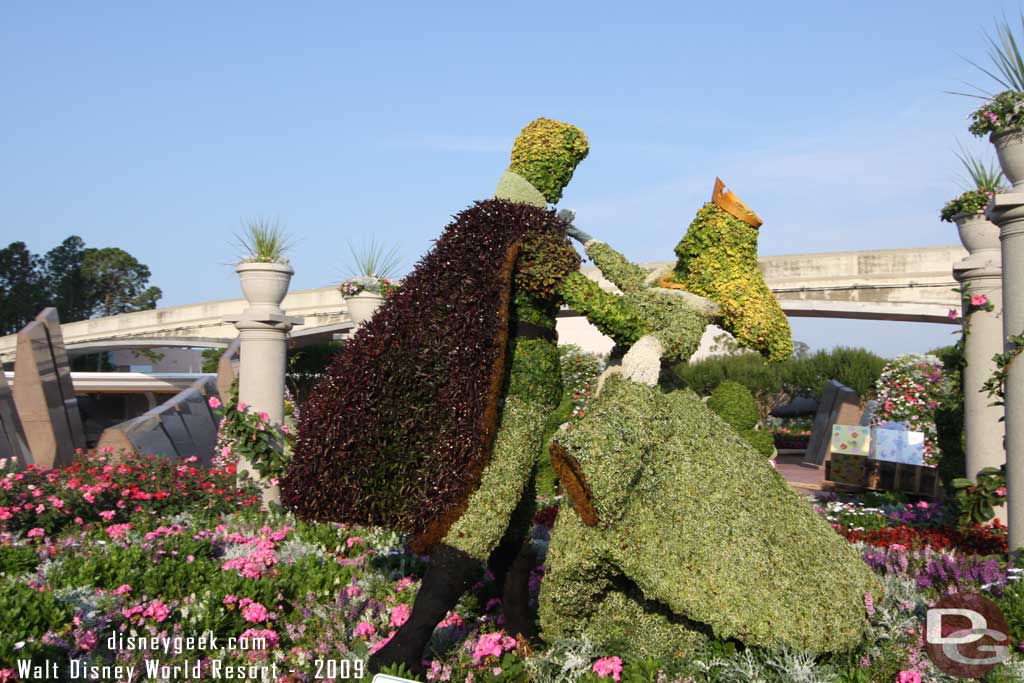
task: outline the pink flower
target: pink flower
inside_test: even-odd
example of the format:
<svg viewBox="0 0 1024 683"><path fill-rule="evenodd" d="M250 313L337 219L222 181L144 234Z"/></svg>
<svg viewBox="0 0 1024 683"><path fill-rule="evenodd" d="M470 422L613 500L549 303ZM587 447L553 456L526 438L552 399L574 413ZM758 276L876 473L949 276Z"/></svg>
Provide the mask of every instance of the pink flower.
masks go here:
<svg viewBox="0 0 1024 683"><path fill-rule="evenodd" d="M984 306L988 303L987 295L983 294L978 295L971 295L970 302L972 306Z"/></svg>
<svg viewBox="0 0 1024 683"><path fill-rule="evenodd" d="M508 636L503 631L499 631L482 635L476 645L473 652L472 659L474 664L480 664L484 658L488 656L499 657L506 651L513 650L516 646L516 640Z"/></svg>
<svg viewBox="0 0 1024 683"><path fill-rule="evenodd" d="M248 406L245 402L239 402L237 405L237 410L241 412L243 412L247 410Z"/></svg>
<svg viewBox="0 0 1024 683"><path fill-rule="evenodd" d="M365 638L373 637L376 633L376 628L368 622L364 621L357 625L354 631L354 635L357 637L367 637Z"/></svg>
<svg viewBox="0 0 1024 683"><path fill-rule="evenodd" d="M616 656L598 659L593 665L592 670L599 678L604 678L610 676L616 681L620 681L623 668L621 659Z"/></svg>
<svg viewBox="0 0 1024 683"><path fill-rule="evenodd" d="M364 542L362 537L358 536L353 536L346 539L346 548L352 548L355 544Z"/></svg>
<svg viewBox="0 0 1024 683"><path fill-rule="evenodd" d="M152 617L158 622L163 622L170 614L171 610L166 604L159 600L153 600L142 613L143 617Z"/></svg>
<svg viewBox="0 0 1024 683"><path fill-rule="evenodd" d="M959 319L960 315L958 311L955 309L950 308L948 312L948 316L951 320L955 320Z"/></svg>
<svg viewBox="0 0 1024 683"><path fill-rule="evenodd" d="M40 538L45 537L45 529L37 527L30 530L27 534L27 538Z"/></svg>
<svg viewBox="0 0 1024 683"><path fill-rule="evenodd" d="M210 408L215 409L222 407L222 403L217 396L211 396L208 400L208 404Z"/></svg>
<svg viewBox="0 0 1024 683"><path fill-rule="evenodd" d="M394 635L396 631L391 631L388 636L379 641L370 647L369 652L371 655L375 653L386 645Z"/></svg>
<svg viewBox="0 0 1024 683"><path fill-rule="evenodd" d="M410 605L400 604L391 609L389 625L394 628L402 626L408 619L411 613L411 609Z"/></svg>
<svg viewBox="0 0 1024 683"><path fill-rule="evenodd" d="M128 531L132 529L132 525L129 523L124 523L120 524L114 524L104 530L111 539L122 539Z"/></svg>
<svg viewBox="0 0 1024 683"><path fill-rule="evenodd" d="M983 116L992 124L998 124L998 118L995 113L989 110L983 111ZM904 681L899 681L899 683L907 683Z"/></svg>
<svg viewBox="0 0 1024 683"><path fill-rule="evenodd" d="M265 411L260 411L259 416L260 420L264 422L269 422L270 418L268 413Z"/></svg>
<svg viewBox="0 0 1024 683"><path fill-rule="evenodd" d="M99 516L105 521L109 521L113 520L116 516L116 512L109 510L99 512Z"/></svg>
<svg viewBox="0 0 1024 683"><path fill-rule="evenodd" d="M245 620L254 623L261 623L267 621L269 614L266 608L261 603L255 602L251 602L242 608L242 615Z"/></svg>
<svg viewBox="0 0 1024 683"><path fill-rule="evenodd" d="M1007 490L1005 486L1000 486L1002 487L998 487L995 491L995 494L1000 497L1005 497L1007 494Z"/></svg>
<svg viewBox="0 0 1024 683"><path fill-rule="evenodd" d="M223 598L222 602L226 605L230 605L234 604L238 602L238 598L233 594L228 594Z"/></svg>
<svg viewBox="0 0 1024 683"><path fill-rule="evenodd" d="M896 678L896 683L922 683L922 678L920 672L904 670L899 673Z"/></svg>
<svg viewBox="0 0 1024 683"><path fill-rule="evenodd" d="M112 591L113 594L119 596L124 595L132 591L131 585L127 584L123 584Z"/></svg>

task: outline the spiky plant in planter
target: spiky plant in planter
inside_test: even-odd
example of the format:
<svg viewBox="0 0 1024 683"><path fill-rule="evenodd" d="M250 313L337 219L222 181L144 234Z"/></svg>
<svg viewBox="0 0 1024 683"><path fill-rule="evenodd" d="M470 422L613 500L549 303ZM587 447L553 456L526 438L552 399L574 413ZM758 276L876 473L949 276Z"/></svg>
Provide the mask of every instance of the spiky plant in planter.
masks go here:
<svg viewBox="0 0 1024 683"><path fill-rule="evenodd" d="M996 149L1003 172L1013 186L1018 187L1024 184L1024 60L1019 47L1019 41L1006 18L996 22L995 36L987 35L990 48L989 53L992 68L986 68L973 62L969 62L998 83L1004 90L993 95L980 88L976 88L982 95L973 94L969 96L982 98L986 101L971 114L970 132L976 136L988 135ZM1021 13L1021 26L1024 30L1024 13Z"/></svg>
<svg viewBox="0 0 1024 683"><path fill-rule="evenodd" d="M963 181L966 191L946 204L940 214L941 220L948 222L956 222L957 217L968 217L982 215L995 193L1005 191L1003 172L995 164L981 160L964 148L961 143L960 150L956 154L967 174Z"/></svg>

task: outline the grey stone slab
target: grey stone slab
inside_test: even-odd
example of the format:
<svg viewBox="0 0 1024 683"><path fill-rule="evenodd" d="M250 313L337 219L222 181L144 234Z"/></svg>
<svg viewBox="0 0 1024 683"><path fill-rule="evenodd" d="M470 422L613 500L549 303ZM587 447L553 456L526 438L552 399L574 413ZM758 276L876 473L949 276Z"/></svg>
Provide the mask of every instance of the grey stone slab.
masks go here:
<svg viewBox="0 0 1024 683"><path fill-rule="evenodd" d="M191 389L184 392L185 396L178 406L178 411L195 444L200 463L207 467L211 464L217 439L217 423L205 399L196 389Z"/></svg>
<svg viewBox="0 0 1024 683"><path fill-rule="evenodd" d="M72 437L49 338L44 324L34 320L17 334L17 345L14 383L12 392L28 443L37 465L44 467L61 467L70 464L76 447Z"/></svg>
<svg viewBox="0 0 1024 683"><path fill-rule="evenodd" d="M199 450L195 444L179 412L171 406L166 409L154 411L160 418L164 430L170 438L177 453L181 458L186 458L199 455Z"/></svg>
<svg viewBox="0 0 1024 683"><path fill-rule="evenodd" d="M169 435L164 429L162 421L159 415L145 415L132 421L124 432L132 444L136 452L142 455L154 455L172 458L178 457L178 453Z"/></svg>
<svg viewBox="0 0 1024 683"><path fill-rule="evenodd" d="M35 319L45 327L49 340L59 387L64 405L73 447L83 449L87 446L84 427L81 418L71 376L71 371L65 346L57 310L51 306L41 312Z"/></svg>
<svg viewBox="0 0 1024 683"><path fill-rule="evenodd" d="M2 369L0 369L0 459L14 458L19 469L34 463L23 429L14 404L12 393Z"/></svg>
<svg viewBox="0 0 1024 683"><path fill-rule="evenodd" d="M835 424L857 425L861 417L858 397L855 391L835 380L829 380L825 385L814 420L807 450L801 464L810 467L822 467L829 457L832 429Z"/></svg>

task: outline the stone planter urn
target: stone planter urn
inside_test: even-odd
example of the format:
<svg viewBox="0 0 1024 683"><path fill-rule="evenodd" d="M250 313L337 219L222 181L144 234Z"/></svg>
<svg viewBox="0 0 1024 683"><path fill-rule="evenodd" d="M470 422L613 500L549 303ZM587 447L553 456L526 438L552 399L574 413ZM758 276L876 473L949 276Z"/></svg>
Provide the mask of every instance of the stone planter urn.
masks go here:
<svg viewBox="0 0 1024 683"><path fill-rule="evenodd" d="M244 262L237 265L235 269L240 278L241 288L253 314L266 313L280 313L280 306L287 293L294 271L289 264L274 262Z"/></svg>
<svg viewBox="0 0 1024 683"><path fill-rule="evenodd" d="M1024 130L1013 130L1000 133L994 133L989 137L996 150L998 159L1004 175L1013 186L1016 192L1024 192Z"/></svg>
<svg viewBox="0 0 1024 683"><path fill-rule="evenodd" d="M364 290L357 294L345 297L349 315L352 321L356 326L360 326L371 318L376 310L384 300L383 296L375 292Z"/></svg>
<svg viewBox="0 0 1024 683"><path fill-rule="evenodd" d="M972 254L979 251L1000 251L1000 245L999 228L983 214L960 214L952 218L958 229L959 237L964 247Z"/></svg>

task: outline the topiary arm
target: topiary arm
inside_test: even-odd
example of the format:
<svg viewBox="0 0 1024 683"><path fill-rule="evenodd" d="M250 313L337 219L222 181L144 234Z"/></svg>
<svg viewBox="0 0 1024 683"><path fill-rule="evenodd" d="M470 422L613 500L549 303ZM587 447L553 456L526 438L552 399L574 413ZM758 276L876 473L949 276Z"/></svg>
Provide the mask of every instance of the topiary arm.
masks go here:
<svg viewBox="0 0 1024 683"><path fill-rule="evenodd" d="M616 250L605 243L597 240L589 240L584 244L584 249L587 254L606 278L624 292L634 292L645 288L645 279L648 274L645 269L633 263Z"/></svg>
<svg viewBox="0 0 1024 683"><path fill-rule="evenodd" d="M651 331L643 317L621 297L602 290L597 283L575 270L558 285L558 292L569 306L584 316L602 332L612 338L619 345L630 346L643 336Z"/></svg>

